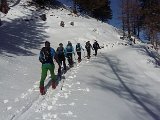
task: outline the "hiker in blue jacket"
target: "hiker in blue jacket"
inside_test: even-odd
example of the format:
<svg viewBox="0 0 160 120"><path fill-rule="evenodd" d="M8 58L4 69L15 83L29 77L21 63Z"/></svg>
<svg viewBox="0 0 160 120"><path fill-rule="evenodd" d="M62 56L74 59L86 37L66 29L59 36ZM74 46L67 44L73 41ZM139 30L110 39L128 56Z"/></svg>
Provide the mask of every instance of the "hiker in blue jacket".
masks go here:
<svg viewBox="0 0 160 120"><path fill-rule="evenodd" d="M81 62L82 58L81 60L81 51L83 50L84 52L84 50L80 44L81 43L77 43L76 47L76 51L78 56L78 62Z"/></svg>
<svg viewBox="0 0 160 120"><path fill-rule="evenodd" d="M68 60L69 66L72 67L73 67L73 62L74 64L73 59L73 53L75 56L74 49L71 42L69 40L68 43L65 49L65 52L67 53L65 53Z"/></svg>
<svg viewBox="0 0 160 120"><path fill-rule="evenodd" d="M54 71L55 67L55 65L53 61L53 59L55 59L59 66L59 68L61 67L59 62L58 59L57 55L55 51L51 46L50 48L50 42L46 41L45 43L45 47L42 48L40 52L39 59L39 60L42 64L42 70L41 74L40 85L39 87L41 95L43 95L47 92L45 92L44 83L45 80L47 75L47 71L49 70L51 75L52 83L52 88L55 89L57 85L56 84L56 79Z"/></svg>

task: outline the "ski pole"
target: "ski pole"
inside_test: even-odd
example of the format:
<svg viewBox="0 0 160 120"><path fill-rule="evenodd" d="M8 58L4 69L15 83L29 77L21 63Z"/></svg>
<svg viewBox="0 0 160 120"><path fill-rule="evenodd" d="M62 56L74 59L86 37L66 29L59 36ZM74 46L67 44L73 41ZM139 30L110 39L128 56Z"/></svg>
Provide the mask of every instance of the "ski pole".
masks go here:
<svg viewBox="0 0 160 120"><path fill-rule="evenodd" d="M75 65L76 63L76 58L74 53Z"/></svg>
<svg viewBox="0 0 160 120"><path fill-rule="evenodd" d="M84 52L84 59L85 57L85 50Z"/></svg>
<svg viewBox="0 0 160 120"><path fill-rule="evenodd" d="M61 91L64 85L64 79L62 83L61 89Z"/></svg>

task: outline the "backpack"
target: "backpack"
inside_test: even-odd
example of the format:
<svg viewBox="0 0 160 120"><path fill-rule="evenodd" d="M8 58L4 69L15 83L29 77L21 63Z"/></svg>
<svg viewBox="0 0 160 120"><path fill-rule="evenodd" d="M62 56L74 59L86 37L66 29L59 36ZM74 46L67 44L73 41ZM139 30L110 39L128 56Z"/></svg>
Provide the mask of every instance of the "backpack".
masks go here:
<svg viewBox="0 0 160 120"><path fill-rule="evenodd" d="M62 55L64 55L64 48L62 47L58 47L57 50L57 54L61 56Z"/></svg>
<svg viewBox="0 0 160 120"><path fill-rule="evenodd" d="M86 43L85 47L86 49L90 49L90 44L88 43Z"/></svg>
<svg viewBox="0 0 160 120"><path fill-rule="evenodd" d="M93 46L93 48L97 48L97 43L94 43Z"/></svg>
<svg viewBox="0 0 160 120"><path fill-rule="evenodd" d="M81 46L80 45L76 45L76 51L81 51Z"/></svg>
<svg viewBox="0 0 160 120"><path fill-rule="evenodd" d="M39 57L40 62L44 64L45 63L53 63L53 60L51 54L51 49L46 47L43 47L41 51L40 52L40 59Z"/></svg>
<svg viewBox="0 0 160 120"><path fill-rule="evenodd" d="M68 52L72 52L72 46L71 45L67 45L66 50Z"/></svg>

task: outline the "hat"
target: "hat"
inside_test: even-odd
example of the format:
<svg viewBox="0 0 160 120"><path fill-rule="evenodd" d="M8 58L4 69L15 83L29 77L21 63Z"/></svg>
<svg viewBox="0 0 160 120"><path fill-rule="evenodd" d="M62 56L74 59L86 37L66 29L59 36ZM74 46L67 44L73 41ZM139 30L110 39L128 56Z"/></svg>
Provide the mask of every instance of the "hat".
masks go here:
<svg viewBox="0 0 160 120"><path fill-rule="evenodd" d="M49 41L45 41L45 44L50 44L50 42Z"/></svg>
<svg viewBox="0 0 160 120"><path fill-rule="evenodd" d="M59 45L63 45L61 42Z"/></svg>
<svg viewBox="0 0 160 120"><path fill-rule="evenodd" d="M50 42L48 41L45 42L45 47L50 47Z"/></svg>

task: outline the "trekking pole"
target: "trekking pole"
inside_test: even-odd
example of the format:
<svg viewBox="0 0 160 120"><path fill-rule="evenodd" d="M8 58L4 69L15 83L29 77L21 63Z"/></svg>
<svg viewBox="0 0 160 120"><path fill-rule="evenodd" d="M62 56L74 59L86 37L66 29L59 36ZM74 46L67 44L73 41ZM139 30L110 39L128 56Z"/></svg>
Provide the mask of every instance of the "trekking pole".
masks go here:
<svg viewBox="0 0 160 120"><path fill-rule="evenodd" d="M65 80L65 78L63 78L63 82L62 81L61 90L63 90L63 87L64 87L64 80ZM65 75L65 73L64 72L62 72L62 75ZM65 77L65 76L64 76Z"/></svg>
<svg viewBox="0 0 160 120"><path fill-rule="evenodd" d="M76 58L74 54L75 63L76 65Z"/></svg>
<svg viewBox="0 0 160 120"><path fill-rule="evenodd" d="M61 91L63 88L64 84L64 80L63 78L62 86L61 87ZM64 73L63 72L63 74L64 74Z"/></svg>

